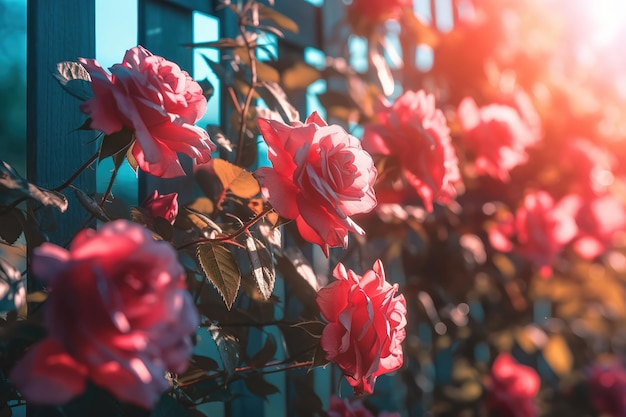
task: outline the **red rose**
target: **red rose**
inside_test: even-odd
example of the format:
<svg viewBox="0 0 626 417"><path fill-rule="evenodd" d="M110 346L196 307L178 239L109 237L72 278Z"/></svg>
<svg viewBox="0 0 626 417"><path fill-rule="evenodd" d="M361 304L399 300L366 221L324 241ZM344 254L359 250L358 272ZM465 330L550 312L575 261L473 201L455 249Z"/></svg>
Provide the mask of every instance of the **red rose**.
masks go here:
<svg viewBox="0 0 626 417"><path fill-rule="evenodd" d="M607 364L596 364L591 370L589 380L591 399L597 411L604 415L615 417L626 417L626 369L620 364L616 362Z"/></svg>
<svg viewBox="0 0 626 417"><path fill-rule="evenodd" d="M328 257L328 247L347 246L348 230L364 235L364 231L349 217L355 214L369 212L376 206L376 198L372 187L376 179L376 170L369 154L362 149L359 140L350 135L337 125L329 126L314 112L304 123L292 122L291 126L272 120L258 119L259 128L269 148L269 158L274 168L259 168L254 174L260 182L263 195L280 215L289 219L295 219L299 232L305 240L319 245Z"/></svg>
<svg viewBox="0 0 626 417"><path fill-rule="evenodd" d="M406 313L406 303L403 295L396 295L398 288L397 284L392 285L386 281L381 261L377 260L372 268L361 277L350 270L346 271L344 265L339 263L332 274L338 279L318 291L316 301L322 314L329 323L324 329L321 339L321 345L326 354L326 358L339 366L357 395L367 392L372 394L376 377L400 368L403 362L403 354L401 344L405 337Z"/></svg>
<svg viewBox="0 0 626 417"><path fill-rule="evenodd" d="M501 353L493 363L491 371L491 382L488 387L488 394L486 404L491 413L500 417L534 417L538 415L538 411L535 399L538 393L540 386L540 380L537 372L533 369L527 366L519 364L510 354L505 353Z"/></svg>
<svg viewBox="0 0 626 417"><path fill-rule="evenodd" d="M174 63L152 54L139 45L127 51L121 64L117 64L110 68L110 75L93 59L79 59L91 76L94 97L81 104L81 110L92 118L91 127L100 130L106 134L111 134L126 128L132 130L136 140L132 148L132 154L141 169L155 176L168 178L186 175L178 159L177 152L184 153L202 163L209 162L211 152L216 149L205 130L193 125L203 116L206 109L206 100L201 87Z"/></svg>
<svg viewBox="0 0 626 417"><path fill-rule="evenodd" d="M141 205L151 219L161 217L165 219L173 225L178 213L178 202L177 200L178 194L174 193L163 195L159 195L157 190L155 190L152 195L145 200Z"/></svg>
<svg viewBox="0 0 626 417"><path fill-rule="evenodd" d="M522 119L514 108L498 104L493 104L479 108L472 98L467 97L460 103L457 114L463 130L464 143L471 152L475 154L475 166L477 174L485 174L504 181L510 180L509 171L515 167L527 161L526 147L535 143L540 138Z"/></svg>
<svg viewBox="0 0 626 417"><path fill-rule="evenodd" d="M391 155L397 158L402 172L408 184L414 188L422 199L427 210L433 211L433 200L445 204L457 195L453 184L461 179L456 154L451 142L450 133L444 114L435 107L435 98L421 90L417 92L408 91L398 98L393 105L385 105L377 111L378 123L366 125L363 136L363 147L373 154Z"/></svg>
<svg viewBox="0 0 626 417"><path fill-rule="evenodd" d="M513 250L521 256L532 262L540 270L540 274L544 277L548 277L552 272L551 267L564 246L576 236L578 229L574 217L579 207L578 199L569 197L562 199L556 206L553 199L547 192L539 191L526 195L523 206L517 209L515 216L509 215L501 219L498 224L489 230L489 239L493 247L498 250L507 252ZM516 236L516 244L512 239Z"/></svg>
<svg viewBox="0 0 626 417"><path fill-rule="evenodd" d="M48 337L30 349L12 370L11 379L27 400L42 404L62 404L84 391L87 379L112 393L121 400L149 408L157 402L161 393L168 389L165 371L184 372L192 349L190 334L194 332L198 324L198 316L191 297L185 287L185 273L177 258L177 253L169 244L154 240L147 229L126 220L119 220L105 224L99 231L83 230L74 239L69 251L47 242L35 249L32 264L32 271L47 284L50 294L46 306L45 324L48 331Z"/></svg>
<svg viewBox="0 0 626 417"><path fill-rule="evenodd" d="M358 400L351 403L348 399L345 398L342 400L333 395L330 399L328 414L329 417L374 417L372 413Z"/></svg>

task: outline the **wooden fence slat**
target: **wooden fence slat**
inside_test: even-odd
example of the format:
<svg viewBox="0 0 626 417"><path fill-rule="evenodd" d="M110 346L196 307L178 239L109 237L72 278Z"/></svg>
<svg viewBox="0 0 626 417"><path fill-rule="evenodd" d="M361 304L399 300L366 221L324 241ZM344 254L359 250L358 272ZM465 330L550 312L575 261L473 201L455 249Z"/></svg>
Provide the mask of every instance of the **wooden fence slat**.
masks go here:
<svg viewBox="0 0 626 417"><path fill-rule="evenodd" d="M95 57L95 0L28 0L27 5L27 179L43 187L52 188L61 184L96 151L96 143L89 143L95 136L94 132L73 131L84 123L86 116L80 113L78 100L65 93L52 75L58 61L74 61L79 57ZM41 220L43 224L56 223L56 228L49 236L53 242L65 244L85 222L89 215L80 205L71 192L67 192L69 203L68 211L62 214L50 209L53 219L48 218L47 210L40 210L47 213ZM75 182L76 186L88 193L95 193L95 170L86 170Z"/></svg>

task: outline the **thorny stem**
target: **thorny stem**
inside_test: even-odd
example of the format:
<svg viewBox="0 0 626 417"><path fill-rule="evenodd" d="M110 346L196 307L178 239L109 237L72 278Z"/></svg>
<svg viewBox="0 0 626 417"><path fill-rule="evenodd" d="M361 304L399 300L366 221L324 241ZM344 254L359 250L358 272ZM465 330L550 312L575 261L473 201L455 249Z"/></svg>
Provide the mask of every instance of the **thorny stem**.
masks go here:
<svg viewBox="0 0 626 417"><path fill-rule="evenodd" d="M245 101L240 113L241 119L238 136L236 160L236 165L240 165L242 160L246 127L246 117L248 113L257 83L257 71L256 58L253 47L252 47L243 22L246 10L239 17L238 22L239 30L244 40L250 64L251 76L249 88L246 95Z"/></svg>
<svg viewBox="0 0 626 417"><path fill-rule="evenodd" d="M255 224L272 211L274 209L270 207L254 217L252 219L245 223L237 230L233 234L225 236L213 238L203 238L196 240L191 241L180 245L176 247L177 250L181 250L186 248L195 244L204 243L215 243L222 242L231 241L235 239L245 233Z"/></svg>
<svg viewBox="0 0 626 417"><path fill-rule="evenodd" d="M106 202L111 193L112 188L116 178L121 165L116 163L108 185L106 190L99 204L99 207L102 208Z"/></svg>

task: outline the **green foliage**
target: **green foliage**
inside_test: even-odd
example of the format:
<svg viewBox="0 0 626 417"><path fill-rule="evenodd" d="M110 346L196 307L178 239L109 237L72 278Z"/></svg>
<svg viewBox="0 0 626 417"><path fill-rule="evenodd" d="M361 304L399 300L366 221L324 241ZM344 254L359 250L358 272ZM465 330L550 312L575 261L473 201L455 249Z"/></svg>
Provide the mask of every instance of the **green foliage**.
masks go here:
<svg viewBox="0 0 626 417"><path fill-rule="evenodd" d="M236 261L232 253L225 247L221 245L207 244L200 244L196 250L196 255L201 266L207 278L215 287L221 295L228 309L230 310L236 298L241 282L241 274Z"/></svg>

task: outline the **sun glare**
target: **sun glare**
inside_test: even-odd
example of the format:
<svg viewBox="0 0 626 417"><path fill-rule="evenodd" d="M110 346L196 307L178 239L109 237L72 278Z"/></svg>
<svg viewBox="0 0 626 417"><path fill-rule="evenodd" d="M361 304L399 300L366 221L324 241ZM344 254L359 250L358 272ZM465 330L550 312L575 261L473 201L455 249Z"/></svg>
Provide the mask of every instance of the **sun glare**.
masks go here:
<svg viewBox="0 0 626 417"><path fill-rule="evenodd" d="M614 41L617 36L623 31L626 24L626 1L622 0L583 0L582 5L588 14L593 25L592 30L592 43L597 46L606 46Z"/></svg>

